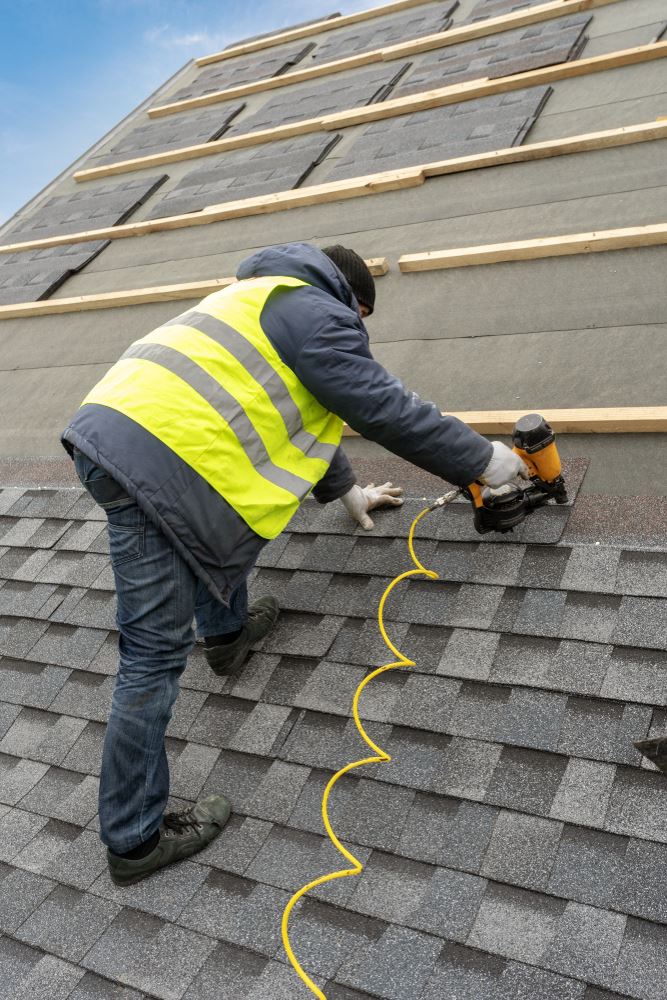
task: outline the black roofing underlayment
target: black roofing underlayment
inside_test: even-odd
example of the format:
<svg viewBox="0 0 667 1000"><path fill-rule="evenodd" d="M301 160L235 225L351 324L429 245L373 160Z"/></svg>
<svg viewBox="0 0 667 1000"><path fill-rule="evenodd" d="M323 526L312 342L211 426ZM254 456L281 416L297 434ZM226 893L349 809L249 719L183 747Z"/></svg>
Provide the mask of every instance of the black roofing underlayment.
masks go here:
<svg viewBox="0 0 667 1000"><path fill-rule="evenodd" d="M429 514L418 528L417 553L442 579L405 582L390 599L386 615L390 636L418 665L373 681L362 697L361 712L371 736L392 754L392 763L363 769L339 783L331 799L331 818L336 831L366 866L362 876L331 883L301 903L291 923L294 950L331 1000L521 1000L663 1000L667 965L667 784L633 747L632 740L667 732L667 549L558 543L575 504L534 514L519 533L492 540L474 535L467 503ZM350 716L352 692L369 669L393 659L380 640L375 619L379 597L390 578L410 566L405 535L423 500L413 495L400 511L377 512L374 532L355 531L342 508L307 501L287 532L265 547L252 581L252 594L276 594L284 607L278 624L237 677L214 677L197 646L184 675L167 742L176 804L219 790L230 794L236 808L227 829L206 851L127 890L113 888L97 833L97 776L116 663L115 605L103 514L81 489L43 490L8 488L0 492L0 931L1 997L108 998L303 1000L310 996L287 963L280 940L280 917L292 890L341 864L321 828L320 803L325 783L336 768L365 753ZM576 460L565 467L573 497L587 464Z"/></svg>

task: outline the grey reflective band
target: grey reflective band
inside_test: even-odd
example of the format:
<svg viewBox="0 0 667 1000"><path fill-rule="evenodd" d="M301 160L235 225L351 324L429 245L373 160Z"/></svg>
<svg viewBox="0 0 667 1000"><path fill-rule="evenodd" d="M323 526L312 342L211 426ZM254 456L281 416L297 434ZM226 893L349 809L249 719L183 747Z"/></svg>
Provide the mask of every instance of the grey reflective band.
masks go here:
<svg viewBox="0 0 667 1000"><path fill-rule="evenodd" d="M318 458L330 463L337 449L336 445L322 443L312 434L304 429L301 414L279 374L252 343L230 326L212 315L195 310L191 310L162 325L166 327L177 325L189 326L205 334L230 352L265 390L284 421L292 444L310 458Z"/></svg>
<svg viewBox="0 0 667 1000"><path fill-rule="evenodd" d="M202 368L182 353L170 347L152 343L135 343L122 355L122 359L133 358L151 361L160 365L183 380L215 409L229 426L258 473L264 478L301 499L312 489L312 483L274 464L271 459L261 438L239 402Z"/></svg>

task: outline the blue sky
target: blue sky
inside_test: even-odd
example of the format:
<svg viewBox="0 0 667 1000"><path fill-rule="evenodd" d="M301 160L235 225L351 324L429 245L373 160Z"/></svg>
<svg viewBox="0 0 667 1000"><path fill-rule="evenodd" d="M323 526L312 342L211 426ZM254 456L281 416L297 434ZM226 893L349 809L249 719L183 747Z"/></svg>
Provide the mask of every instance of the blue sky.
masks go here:
<svg viewBox="0 0 667 1000"><path fill-rule="evenodd" d="M374 5L381 0L254 0L250 3L239 0L27 0L0 0L0 224L17 210L192 57L211 52L245 36L278 28L337 11L344 13Z"/></svg>

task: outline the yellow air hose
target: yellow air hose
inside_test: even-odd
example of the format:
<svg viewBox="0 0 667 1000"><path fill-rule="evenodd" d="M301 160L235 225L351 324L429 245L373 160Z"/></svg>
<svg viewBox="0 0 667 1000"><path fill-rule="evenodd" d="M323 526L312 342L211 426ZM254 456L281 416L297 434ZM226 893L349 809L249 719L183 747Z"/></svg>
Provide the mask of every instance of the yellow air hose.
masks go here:
<svg viewBox="0 0 667 1000"><path fill-rule="evenodd" d="M332 789L345 774L365 765L391 761L391 756L374 742L365 731L359 716L359 699L364 688L375 678L388 671L403 667L416 666L415 662L401 653L388 637L384 623L384 608L390 593L401 581L417 575L423 575L432 580L438 579L437 573L424 567L416 556L414 548L414 533L419 522L427 513L452 501L462 491L454 490L441 497L419 513L412 522L408 537L408 548L415 567L396 576L385 589L378 607L378 626L384 642L397 659L373 671L362 680L355 692L352 705L355 724L362 738L375 755L349 763L335 773L326 786L322 801L322 817L325 829L332 843L353 867L332 872L316 878L299 889L290 899L284 910L281 925L283 946L291 964L302 981L319 1000L326 1000L326 996L306 973L296 957L290 943L288 926L291 913L300 899L313 889L337 879L358 875L363 871L363 865L340 841L332 827L328 813L328 803Z"/></svg>

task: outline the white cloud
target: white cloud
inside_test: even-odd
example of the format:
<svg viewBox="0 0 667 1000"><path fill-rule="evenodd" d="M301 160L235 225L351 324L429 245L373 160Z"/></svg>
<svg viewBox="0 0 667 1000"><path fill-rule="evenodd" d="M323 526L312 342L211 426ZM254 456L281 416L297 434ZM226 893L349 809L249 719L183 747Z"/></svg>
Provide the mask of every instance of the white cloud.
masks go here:
<svg viewBox="0 0 667 1000"><path fill-rule="evenodd" d="M222 47L230 42L231 38L221 33L211 33L206 30L195 30L187 32L180 32L167 23L151 28L144 33L144 40L152 45L165 49L186 49L195 48L209 50Z"/></svg>

